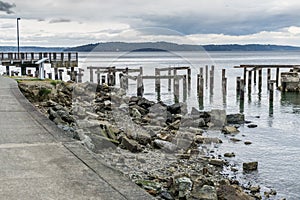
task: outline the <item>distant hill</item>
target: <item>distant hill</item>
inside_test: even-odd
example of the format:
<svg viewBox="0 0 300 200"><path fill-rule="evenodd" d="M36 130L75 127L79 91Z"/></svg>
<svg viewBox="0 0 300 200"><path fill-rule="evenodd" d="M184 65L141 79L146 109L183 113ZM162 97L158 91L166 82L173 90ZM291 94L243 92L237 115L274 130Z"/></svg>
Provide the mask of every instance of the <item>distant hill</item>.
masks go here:
<svg viewBox="0 0 300 200"><path fill-rule="evenodd" d="M300 47L291 46L271 45L250 44L244 45L233 44L217 45L192 45L180 44L164 42L152 42L136 43L114 42L107 42L105 43L101 43L89 44L70 48L64 47L44 47L32 46L20 47L20 52L58 52L65 51L88 52L92 51L105 52L127 52L131 51L138 52L168 51L199 51L203 50L210 51L300 51ZM0 52L17 52L17 47L15 46L0 46Z"/></svg>
<svg viewBox="0 0 300 200"><path fill-rule="evenodd" d="M43 47L31 46L27 46L25 47L20 47L20 52L61 52L65 50L67 48L61 47ZM0 52L17 52L17 47L15 46L0 46Z"/></svg>
<svg viewBox="0 0 300 200"><path fill-rule="evenodd" d="M200 51L204 49L207 51L300 51L300 47L289 46L273 45L248 44L246 45L231 44L225 45L202 45L204 46L196 45L191 45L179 44L164 42L154 42L136 43L114 42L108 42L104 43L100 43L90 44L69 48L65 49L65 51L69 51L88 52L92 51L107 52L114 52L121 51L119 52L134 51Z"/></svg>

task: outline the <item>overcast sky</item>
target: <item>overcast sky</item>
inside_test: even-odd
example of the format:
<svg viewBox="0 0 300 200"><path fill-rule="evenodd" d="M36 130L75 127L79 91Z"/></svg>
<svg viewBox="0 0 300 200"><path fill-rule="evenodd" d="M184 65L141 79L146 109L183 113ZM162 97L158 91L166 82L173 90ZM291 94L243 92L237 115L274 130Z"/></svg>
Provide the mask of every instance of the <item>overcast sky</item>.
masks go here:
<svg viewBox="0 0 300 200"><path fill-rule="evenodd" d="M21 46L37 45L42 46L75 46L90 43L113 41L135 42L146 41L164 41L180 43L201 44L247 44L252 43L289 45L300 46L300 0L294 0L168 0L53 0L0 0L0 46L7 45L16 45L16 18L20 16L20 42Z"/></svg>

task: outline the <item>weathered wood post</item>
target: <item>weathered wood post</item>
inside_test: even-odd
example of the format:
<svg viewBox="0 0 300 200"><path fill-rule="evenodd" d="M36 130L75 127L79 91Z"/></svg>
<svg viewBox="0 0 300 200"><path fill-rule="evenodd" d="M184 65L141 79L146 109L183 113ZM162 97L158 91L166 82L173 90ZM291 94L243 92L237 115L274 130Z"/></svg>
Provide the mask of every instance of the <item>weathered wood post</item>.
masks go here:
<svg viewBox="0 0 300 200"><path fill-rule="evenodd" d="M214 67L212 64L210 72L210 94L213 95L214 81Z"/></svg>
<svg viewBox="0 0 300 200"><path fill-rule="evenodd" d="M139 74L142 75L143 75L143 67L141 65L139 69Z"/></svg>
<svg viewBox="0 0 300 200"><path fill-rule="evenodd" d="M200 99L201 97L203 102L203 98L204 91L203 93L204 89L203 91L204 84L203 73L203 68L200 68L200 72L197 76L197 88L198 96Z"/></svg>
<svg viewBox="0 0 300 200"><path fill-rule="evenodd" d="M115 86L116 84L116 67L114 66L111 68L112 72L112 78L111 76L112 80L112 84L111 82L112 86Z"/></svg>
<svg viewBox="0 0 300 200"><path fill-rule="evenodd" d="M236 80L236 95L239 96L240 94L240 83L241 77L237 77Z"/></svg>
<svg viewBox="0 0 300 200"><path fill-rule="evenodd" d="M183 101L185 102L187 98L187 75L183 75L183 83L182 81L183 87Z"/></svg>
<svg viewBox="0 0 300 200"><path fill-rule="evenodd" d="M121 73L119 73L119 80L120 88L124 89L123 78L124 75Z"/></svg>
<svg viewBox="0 0 300 200"><path fill-rule="evenodd" d="M269 86L269 82L271 79L271 70L269 67L267 70L267 85L268 91L270 89Z"/></svg>
<svg viewBox="0 0 300 200"><path fill-rule="evenodd" d="M142 97L144 92L144 88L143 84L142 75L139 74L137 77L137 96L138 96Z"/></svg>
<svg viewBox="0 0 300 200"><path fill-rule="evenodd" d="M81 73L85 70L80 68L77 70L79 71L78 76L78 82L81 83L82 81L82 76L85 74Z"/></svg>
<svg viewBox="0 0 300 200"><path fill-rule="evenodd" d="M107 76L103 75L101 77L101 82L103 85L106 81L106 77Z"/></svg>
<svg viewBox="0 0 300 200"><path fill-rule="evenodd" d="M269 85L269 97L270 103L273 103L274 95L274 81L270 80Z"/></svg>
<svg viewBox="0 0 300 200"><path fill-rule="evenodd" d="M48 78L51 79L52 79L52 73L46 73L48 74Z"/></svg>
<svg viewBox="0 0 300 200"><path fill-rule="evenodd" d="M74 72L74 67L71 67L71 72L70 76L71 75L70 79L72 79L70 80L75 82L76 81L75 70ZM50 53L50 55L51 55L51 54Z"/></svg>
<svg viewBox="0 0 300 200"><path fill-rule="evenodd" d="M54 79L57 80L59 79L58 74L58 68L56 67L54 67Z"/></svg>
<svg viewBox="0 0 300 200"><path fill-rule="evenodd" d="M155 91L159 93L160 93L160 77L159 79L160 75L160 70L157 68L155 68L155 75L157 78L155 80Z"/></svg>
<svg viewBox="0 0 300 200"><path fill-rule="evenodd" d="M254 85L256 85L256 81L257 77L256 73L256 69L255 67L253 72L254 76L254 80L253 78Z"/></svg>
<svg viewBox="0 0 300 200"><path fill-rule="evenodd" d="M278 88L279 84L279 79L280 69L278 66L276 69L276 88Z"/></svg>
<svg viewBox="0 0 300 200"><path fill-rule="evenodd" d="M190 92L191 88L191 70L190 66L187 70L187 74L188 84L188 89Z"/></svg>
<svg viewBox="0 0 300 200"><path fill-rule="evenodd" d="M205 68L205 83L207 89L208 87L208 65L206 65Z"/></svg>
<svg viewBox="0 0 300 200"><path fill-rule="evenodd" d="M245 84L246 79L247 69L248 68L244 67L244 78L243 79Z"/></svg>
<svg viewBox="0 0 300 200"><path fill-rule="evenodd" d="M62 80L63 80L63 78L62 74L64 70L62 69L60 69L59 72L59 79Z"/></svg>
<svg viewBox="0 0 300 200"><path fill-rule="evenodd" d="M243 79L240 79L240 101L244 101L244 92L245 88L244 81Z"/></svg>
<svg viewBox="0 0 300 200"><path fill-rule="evenodd" d="M226 73L226 69L222 69L222 88L223 96L226 96L227 90L227 82Z"/></svg>
<svg viewBox="0 0 300 200"><path fill-rule="evenodd" d="M88 68L90 69L90 82L93 83L93 76L94 76L92 67Z"/></svg>
<svg viewBox="0 0 300 200"><path fill-rule="evenodd" d="M251 91L251 86L252 82L251 84L252 78L252 73L250 69L248 72L248 91L250 95Z"/></svg>
<svg viewBox="0 0 300 200"><path fill-rule="evenodd" d="M7 76L10 76L10 69L9 71L10 66L6 66L6 72Z"/></svg>
<svg viewBox="0 0 300 200"><path fill-rule="evenodd" d="M262 68L259 68L258 73L258 77L259 75L258 80L258 87L259 93L261 93L262 87Z"/></svg>
<svg viewBox="0 0 300 200"><path fill-rule="evenodd" d="M179 101L179 78L176 74L174 77L174 95L175 103L178 103Z"/></svg>
<svg viewBox="0 0 300 200"><path fill-rule="evenodd" d="M95 73L96 73L97 77L97 84L100 85L100 69L97 69Z"/></svg>
<svg viewBox="0 0 300 200"><path fill-rule="evenodd" d="M168 82L168 91L171 91L171 77L170 79L171 73L171 69L169 66L168 73L168 77L169 75Z"/></svg>

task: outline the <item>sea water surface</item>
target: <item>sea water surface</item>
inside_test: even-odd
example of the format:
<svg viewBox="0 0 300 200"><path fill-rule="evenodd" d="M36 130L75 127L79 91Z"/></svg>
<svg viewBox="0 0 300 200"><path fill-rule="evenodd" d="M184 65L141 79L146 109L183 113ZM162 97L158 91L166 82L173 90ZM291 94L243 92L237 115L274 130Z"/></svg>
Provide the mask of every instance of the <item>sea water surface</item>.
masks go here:
<svg viewBox="0 0 300 200"><path fill-rule="evenodd" d="M245 99L244 104L240 104L239 100L236 96L236 77L239 76L243 77L243 70L232 67L243 64L300 64L300 52L210 52L200 51L198 52L114 52L116 53L104 52L80 53L80 64L83 68L87 66L110 66L134 68L138 68L142 66L144 70L144 75L154 75L154 68L170 67L177 66L190 66L192 69L192 80L191 89L186 100L189 108L195 107L199 109L207 110L216 109L225 109L227 114L234 113L244 113L247 120L259 126L253 129L248 128L246 124L239 127L240 133L235 136L242 141L234 143L227 139L219 132L213 131L206 133L211 136L218 136L223 138L223 143L218 146L217 154L222 154L226 152L235 152L236 157L229 160L240 168L243 162L254 161L258 161L259 165L258 171L250 174L243 174L241 171L233 175L240 179L244 185L250 180L262 186L264 190L275 189L278 194L270 199L280 199L284 197L293 200L300 199L300 105L300 94L294 93L282 93L279 91L274 91L274 101L271 106L269 102L269 94L266 88L266 70L263 71L263 88L261 93L259 93L256 85L252 86L251 94L245 93ZM215 65L214 91L210 96L209 85L204 90L204 99L203 106L199 106L196 90L196 75L201 67L205 68L205 65ZM144 80L145 92L145 97L151 100L157 100L158 96L155 92L154 80ZM161 82L161 90L160 99L168 104L173 103L173 94L167 90L167 80ZM221 82L221 70L226 68L227 86L227 96L223 98ZM129 95L136 95L136 82L130 81ZM88 80L89 73L86 69L84 79ZM245 145L243 141L252 141L252 145ZM272 71L272 80L275 76L275 68ZM182 94L179 101L184 101ZM185 72L178 72L179 75ZM162 74L167 75L167 72Z"/></svg>

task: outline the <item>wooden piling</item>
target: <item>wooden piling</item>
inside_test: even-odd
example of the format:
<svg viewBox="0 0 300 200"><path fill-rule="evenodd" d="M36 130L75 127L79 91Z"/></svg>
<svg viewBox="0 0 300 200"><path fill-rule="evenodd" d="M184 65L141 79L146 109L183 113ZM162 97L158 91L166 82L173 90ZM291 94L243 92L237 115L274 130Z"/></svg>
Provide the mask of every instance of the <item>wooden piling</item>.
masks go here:
<svg viewBox="0 0 300 200"><path fill-rule="evenodd" d="M212 64L210 72L210 94L212 95L213 94L214 82L214 67Z"/></svg>
<svg viewBox="0 0 300 200"><path fill-rule="evenodd" d="M191 69L189 68L188 67L187 72L188 85L188 89L190 92L191 88Z"/></svg>
<svg viewBox="0 0 300 200"><path fill-rule="evenodd" d="M155 75L157 78L155 80L155 90L156 92L160 92L160 82L159 75L160 77L160 72L158 68L155 68Z"/></svg>
<svg viewBox="0 0 300 200"><path fill-rule="evenodd" d="M168 81L168 91L171 91L171 78L169 78ZM168 72L168 76L171 76L171 69L169 66Z"/></svg>
<svg viewBox="0 0 300 200"><path fill-rule="evenodd" d="M63 80L62 74L64 70L62 69L60 69L59 72L59 79L62 80Z"/></svg>
<svg viewBox="0 0 300 200"><path fill-rule="evenodd" d="M208 65L206 65L205 68L205 80L206 88L208 88Z"/></svg>
<svg viewBox="0 0 300 200"><path fill-rule="evenodd" d="M248 91L250 95L251 91L251 89L252 85L251 87L252 82L251 84L252 78L252 73L250 69L248 72Z"/></svg>
<svg viewBox="0 0 300 200"><path fill-rule="evenodd" d="M142 77L141 73L140 75L137 76L137 96L143 97L144 89Z"/></svg>
<svg viewBox="0 0 300 200"><path fill-rule="evenodd" d="M107 76L103 75L101 77L101 84L104 84L106 81L106 77Z"/></svg>
<svg viewBox="0 0 300 200"><path fill-rule="evenodd" d="M100 85L100 69L98 69L96 70L97 80L97 84Z"/></svg>
<svg viewBox="0 0 300 200"><path fill-rule="evenodd" d="M269 83L269 98L270 102L273 102L274 96L274 81L270 80Z"/></svg>
<svg viewBox="0 0 300 200"><path fill-rule="evenodd" d="M82 81L82 76L85 74L81 73L85 70L80 68L77 70L79 71L78 76L78 82L81 83Z"/></svg>
<svg viewBox="0 0 300 200"><path fill-rule="evenodd" d="M244 71L243 80L246 81L246 77L247 69L248 68L244 67ZM244 83L245 83L245 82L244 81Z"/></svg>
<svg viewBox="0 0 300 200"><path fill-rule="evenodd" d="M244 95L245 89L244 80L242 79L240 79L240 101L244 101Z"/></svg>
<svg viewBox="0 0 300 200"><path fill-rule="evenodd" d="M94 69L90 68L90 82L93 83L93 79L94 73L93 75L93 70Z"/></svg>
<svg viewBox="0 0 300 200"><path fill-rule="evenodd" d="M176 103L180 102L179 101L179 79L177 75L175 76L174 77L174 98Z"/></svg>
<svg viewBox="0 0 300 200"><path fill-rule="evenodd" d="M279 84L279 79L280 69L278 66L276 69L276 88L278 88Z"/></svg>
<svg viewBox="0 0 300 200"><path fill-rule="evenodd" d="M124 75L121 73L119 73L119 80L120 88L124 89L124 83L123 78L124 80Z"/></svg>
<svg viewBox="0 0 300 200"><path fill-rule="evenodd" d="M187 75L185 75L184 74L182 83L183 85L183 101L185 102L187 98Z"/></svg>
<svg viewBox="0 0 300 200"><path fill-rule="evenodd" d="M267 70L267 81L268 91L270 89L269 86L269 82L271 79L271 70L269 67Z"/></svg>
<svg viewBox="0 0 300 200"><path fill-rule="evenodd" d="M256 81L257 77L256 73L256 69L254 69L253 74L254 74L254 78L253 79L254 85L256 85Z"/></svg>
<svg viewBox="0 0 300 200"><path fill-rule="evenodd" d="M236 95L239 96L240 94L240 83L241 77L237 77L236 80Z"/></svg>
<svg viewBox="0 0 300 200"><path fill-rule="evenodd" d="M125 89L128 89L129 84L128 73L129 70L127 66L125 69L125 80L124 81L125 85Z"/></svg>
<svg viewBox="0 0 300 200"><path fill-rule="evenodd" d="M227 91L227 82L226 73L226 69L222 69L222 89L223 95L226 95Z"/></svg>
<svg viewBox="0 0 300 200"><path fill-rule="evenodd" d="M55 80L56 80L60 79L58 77L58 68L56 66L54 69L54 76Z"/></svg>
<svg viewBox="0 0 300 200"><path fill-rule="evenodd" d="M262 69L261 67L258 71L258 89L260 93L262 89Z"/></svg>

